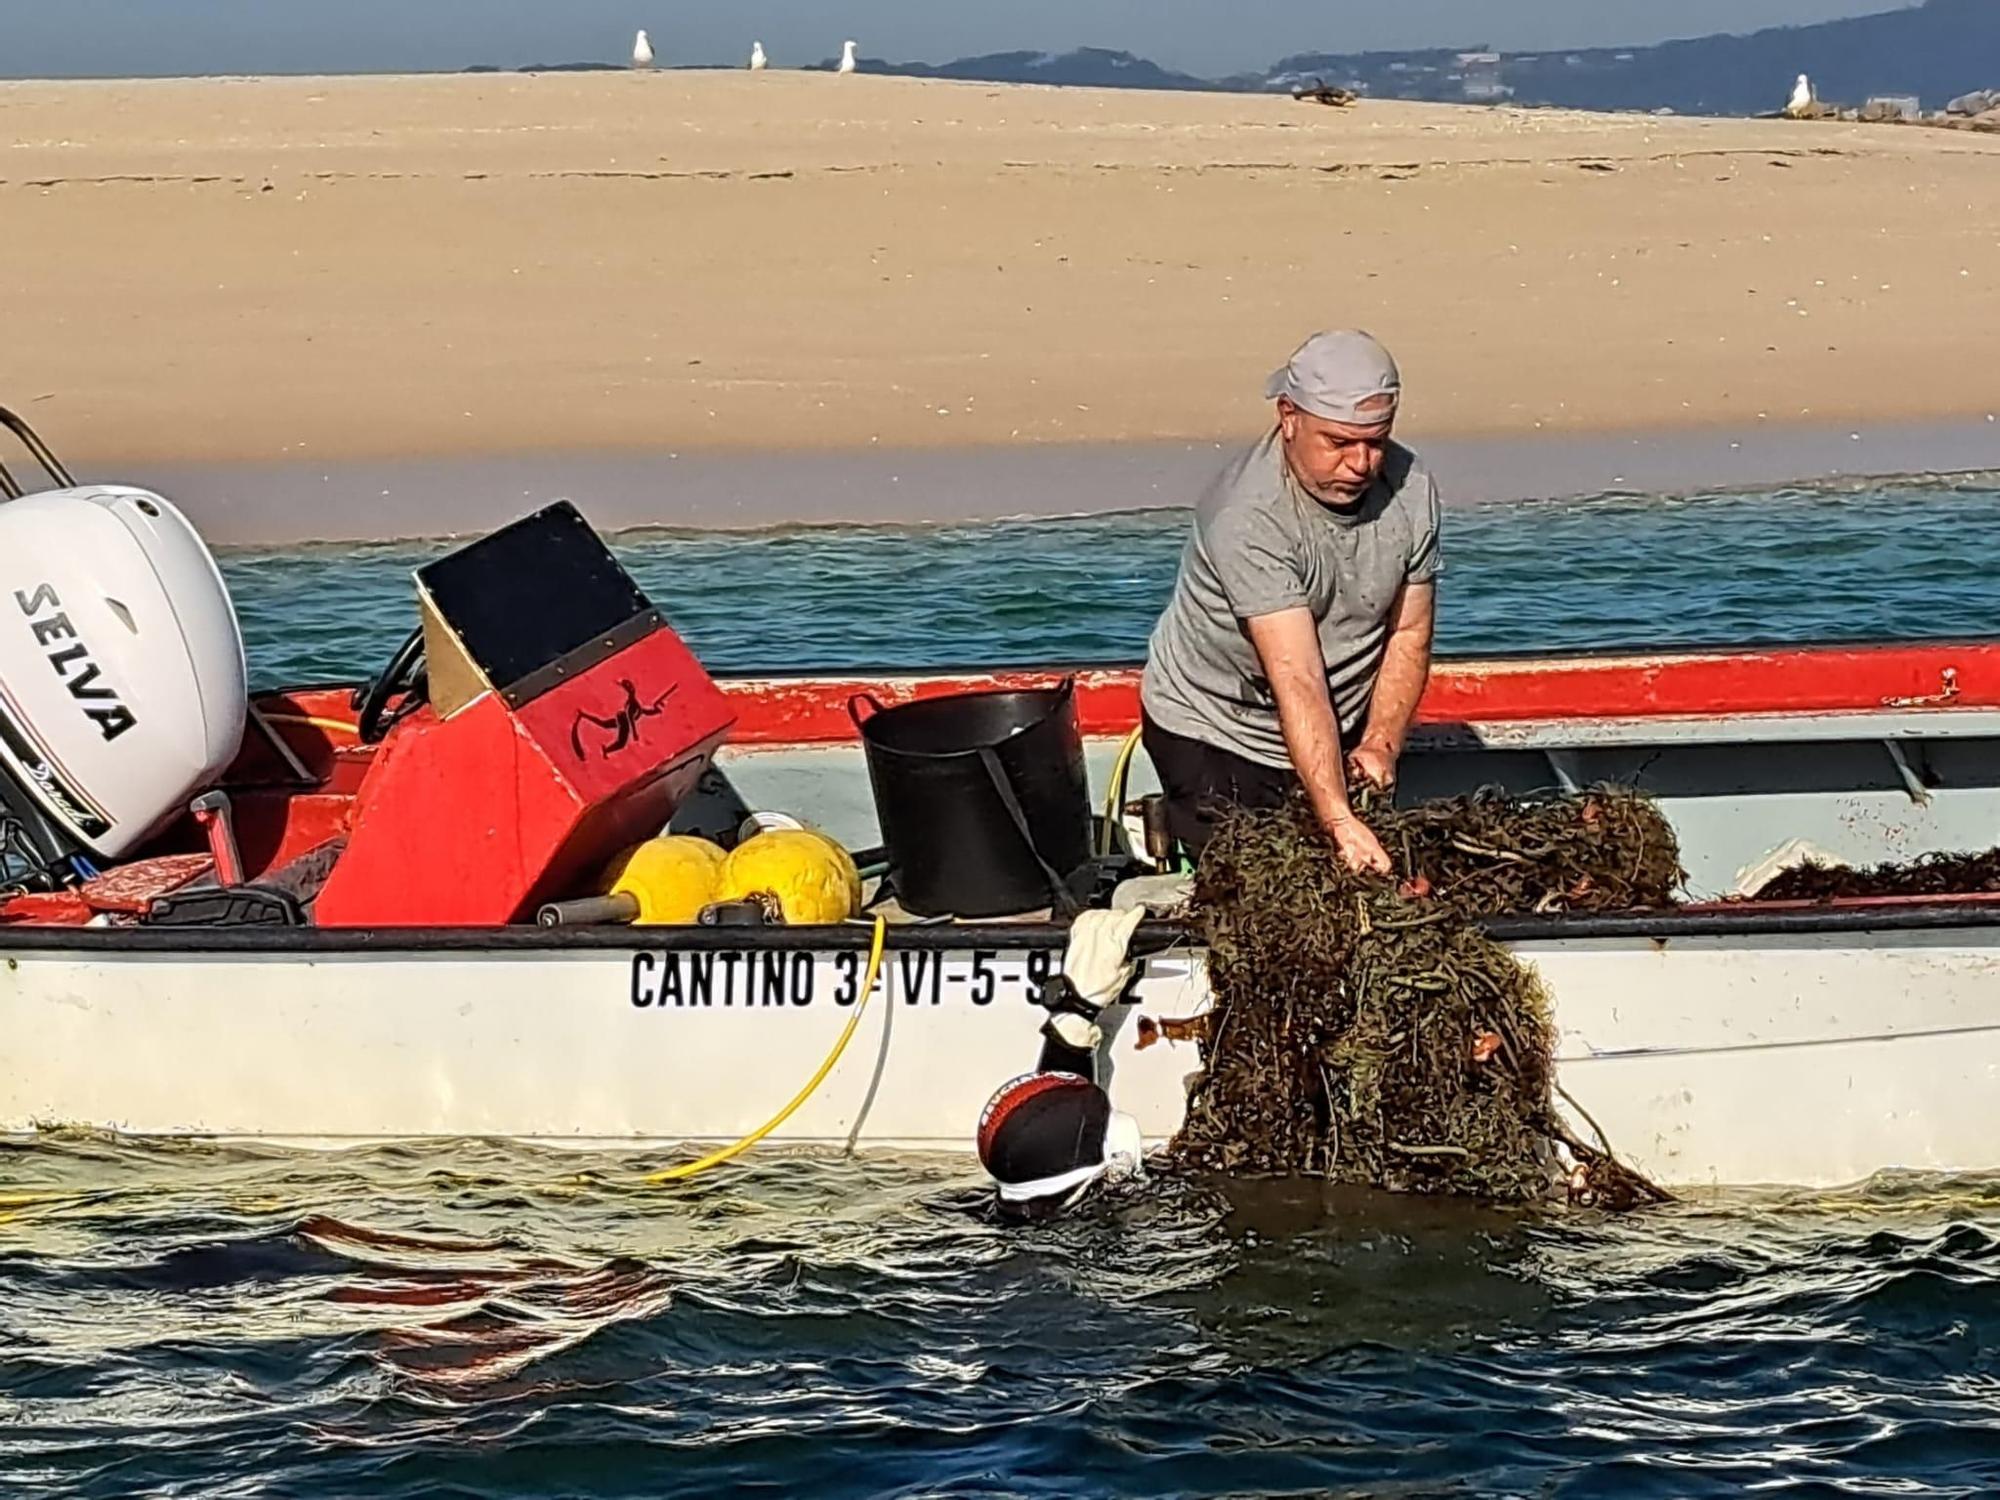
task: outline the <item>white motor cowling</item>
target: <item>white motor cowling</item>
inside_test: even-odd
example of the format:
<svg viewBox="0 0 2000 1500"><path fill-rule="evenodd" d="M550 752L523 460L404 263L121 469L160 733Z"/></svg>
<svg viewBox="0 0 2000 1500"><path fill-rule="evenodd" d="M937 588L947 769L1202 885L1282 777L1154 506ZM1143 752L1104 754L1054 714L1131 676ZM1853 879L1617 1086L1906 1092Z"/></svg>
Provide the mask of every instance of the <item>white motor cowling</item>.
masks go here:
<svg viewBox="0 0 2000 1500"><path fill-rule="evenodd" d="M75 852L110 860L125 854L185 808L190 796L216 780L236 756L247 719L247 675L240 629L221 575L199 535L175 507L157 494L124 486L94 485L38 493L0 504L0 779L20 822L41 823L30 835L44 861Z"/></svg>

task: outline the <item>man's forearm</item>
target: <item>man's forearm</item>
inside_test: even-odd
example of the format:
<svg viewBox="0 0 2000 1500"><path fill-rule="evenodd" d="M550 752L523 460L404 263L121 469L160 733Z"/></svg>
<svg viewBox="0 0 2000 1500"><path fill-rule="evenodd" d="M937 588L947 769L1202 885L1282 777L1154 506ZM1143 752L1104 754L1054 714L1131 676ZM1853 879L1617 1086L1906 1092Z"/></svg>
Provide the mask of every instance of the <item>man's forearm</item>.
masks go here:
<svg viewBox="0 0 2000 1500"><path fill-rule="evenodd" d="M1316 696L1307 684L1297 684L1292 692L1278 694L1278 713L1282 735L1296 772L1321 825L1329 828L1352 817L1337 718L1322 684Z"/></svg>
<svg viewBox="0 0 2000 1500"><path fill-rule="evenodd" d="M1351 870L1387 873L1392 864L1373 833L1354 812L1347 795L1346 770L1340 735L1314 619L1302 606L1248 619L1245 627L1266 671L1287 752L1319 822L1342 859Z"/></svg>
<svg viewBox="0 0 2000 1500"><path fill-rule="evenodd" d="M1430 658L1430 644L1427 631L1421 639L1412 639L1409 633L1394 633L1387 645L1362 738L1382 745L1400 755L1427 681Z"/></svg>
<svg viewBox="0 0 2000 1500"><path fill-rule="evenodd" d="M1392 754L1400 755L1427 682L1431 656L1433 626L1430 608L1410 612L1417 617L1398 621L1389 638L1372 697L1362 740L1386 747Z"/></svg>
<svg viewBox="0 0 2000 1500"><path fill-rule="evenodd" d="M1321 824L1329 829L1353 817L1348 798L1339 726L1331 700L1315 623L1305 608L1250 619L1245 625L1266 672L1287 752Z"/></svg>

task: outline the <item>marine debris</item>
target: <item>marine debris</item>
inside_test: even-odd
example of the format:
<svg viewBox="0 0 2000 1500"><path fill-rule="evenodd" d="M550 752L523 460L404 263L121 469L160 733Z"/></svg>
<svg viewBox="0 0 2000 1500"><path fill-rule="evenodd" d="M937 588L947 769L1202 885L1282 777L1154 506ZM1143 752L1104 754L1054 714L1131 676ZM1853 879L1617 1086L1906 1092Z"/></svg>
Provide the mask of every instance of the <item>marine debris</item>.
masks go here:
<svg viewBox="0 0 2000 1500"><path fill-rule="evenodd" d="M1313 87L1297 86L1290 92L1294 101L1310 101L1333 107L1348 107L1357 102L1358 94L1348 89L1329 87L1323 80L1315 78Z"/></svg>
<svg viewBox="0 0 2000 1500"><path fill-rule="evenodd" d="M1208 946L1213 1003L1202 1042L1204 1068L1167 1159L1199 1169L1255 1174L1300 1174L1412 1193L1456 1193L1505 1202L1544 1198L1556 1181L1551 1144L1565 1146L1576 1165L1567 1182L1570 1200L1619 1208L1665 1199L1664 1192L1612 1159L1608 1144L1581 1141L1555 1111L1551 1011L1535 973L1484 932L1481 919L1498 914L1617 910L1669 904L1682 875L1673 830L1648 798L1605 787L1582 794L1518 799L1493 791L1405 808L1369 809L1367 817L1398 867L1398 880L1353 875L1342 866L1301 800L1277 812L1235 813L1220 826L1198 868L1192 909Z"/></svg>
<svg viewBox="0 0 2000 1500"><path fill-rule="evenodd" d="M1873 96L1857 107L1825 103L1812 96L1808 88L1803 100L1797 92L1781 114L1784 118L1852 123L1880 123L2000 133L2000 89L1976 90L1950 100L1942 110L1926 112L1916 97L1904 95ZM1805 88L1805 79L1801 75L1800 86Z"/></svg>
<svg viewBox="0 0 2000 1500"><path fill-rule="evenodd" d="M2000 847L1981 853L1931 853L1903 863L1887 863L1860 869L1807 861L1781 873L1758 889L1757 900L1826 900L1863 897L1910 897L2000 893Z"/></svg>

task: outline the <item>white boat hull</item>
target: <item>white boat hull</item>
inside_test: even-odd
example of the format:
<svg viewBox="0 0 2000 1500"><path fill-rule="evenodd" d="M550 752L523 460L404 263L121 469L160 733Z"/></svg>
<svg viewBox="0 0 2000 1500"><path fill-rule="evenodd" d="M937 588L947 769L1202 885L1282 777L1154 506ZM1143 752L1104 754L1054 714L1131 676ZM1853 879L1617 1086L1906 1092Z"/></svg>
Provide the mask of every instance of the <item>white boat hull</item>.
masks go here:
<svg viewBox="0 0 2000 1500"><path fill-rule="evenodd" d="M850 1017L866 931L731 936L730 943L801 945L774 957L696 956L722 934L698 929L407 931L62 926L92 917L0 900L0 1132L55 1126L313 1143L482 1135L613 1148L730 1141L762 1125L820 1066ZM1883 1169L2000 1169L2000 910L1966 905L1824 913L1583 918L1500 929L1544 975L1555 1001L1562 1084L1617 1148L1659 1179L1676 1184L1841 1184ZM1721 896L1775 848L1797 838L1857 865L1989 845L2000 808L2000 642L1440 662L1398 777L1410 798L1620 782L1646 790L1675 828L1694 901ZM773 1139L791 1145L968 1149L980 1107L1004 1079L1033 1065L1039 1043L1029 964L1048 964L1061 930L1020 926L897 930L887 977L837 1066ZM676 813L676 829L729 837L750 810L792 810L858 849L881 838L851 710L858 694L894 704L933 693L1047 686L1072 676L1096 797L1140 711L1137 673L1107 668L929 677L736 679L729 689L739 719L704 788ZM295 765L246 768L242 809L262 809L264 842L302 853L345 829L360 792L347 691L327 687L277 695L265 707L292 738ZM1111 1091L1157 1140L1177 1127L1196 1055L1188 1044L1138 1045L1142 1020L1191 1016L1207 1002L1199 954L1150 960L1137 1003L1116 1010L1106 1056ZM267 780L290 769L327 790L271 809ZM1127 796L1153 786L1139 755Z"/></svg>
<svg viewBox="0 0 2000 1500"><path fill-rule="evenodd" d="M0 974L0 1132L78 1126L148 1136L203 1136L320 1145L431 1137L501 1137L597 1148L731 1140L760 1126L815 1072L849 1019L863 955L855 951L737 955L616 947L426 948L377 933L378 942L319 951L186 953L15 949ZM2000 1167L1993 1102L2000 1079L2000 927L1971 919L1961 926L1681 936L1601 936L1516 942L1555 997L1560 1083L1624 1157L1667 1184L1838 1185L1889 1168L1975 1171ZM968 1150L978 1111L999 1082L1032 1066L1039 1044L1030 965L1050 962L1018 948L984 953L893 950L851 1045L822 1085L771 1141L795 1146ZM1199 954L1169 953L1147 961L1135 1002L1115 1010L1106 1057L1111 1092L1156 1140L1178 1127L1194 1048L1165 1041L1141 1048L1139 1020L1192 1016L1208 999Z"/></svg>

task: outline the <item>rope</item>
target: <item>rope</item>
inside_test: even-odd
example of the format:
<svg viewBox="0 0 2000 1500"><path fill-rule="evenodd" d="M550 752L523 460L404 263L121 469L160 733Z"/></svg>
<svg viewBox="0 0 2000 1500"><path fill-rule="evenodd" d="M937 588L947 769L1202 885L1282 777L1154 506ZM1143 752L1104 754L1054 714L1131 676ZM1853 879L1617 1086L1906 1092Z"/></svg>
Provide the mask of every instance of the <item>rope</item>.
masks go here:
<svg viewBox="0 0 2000 1500"><path fill-rule="evenodd" d="M1119 821L1132 759L1141 742L1142 727L1136 725L1124 740L1109 779L1104 814L1104 823L1099 842L1099 854L1110 854L1114 846L1114 830Z"/></svg>
<svg viewBox="0 0 2000 1500"><path fill-rule="evenodd" d="M655 1185L692 1178L743 1153L774 1131L795 1113L812 1095L836 1065L854 1035L881 970L886 936L886 920L878 915L875 919L873 937L866 974L852 1015L823 1063L792 1100L762 1126L731 1144L690 1162L648 1174L644 1179L648 1184Z"/></svg>

